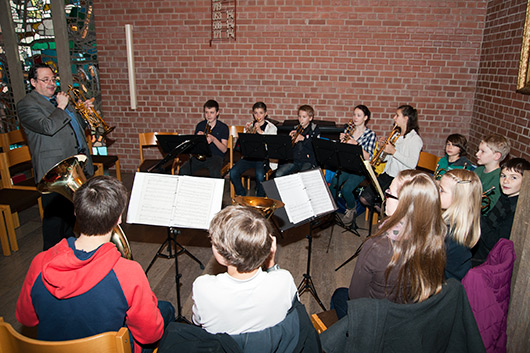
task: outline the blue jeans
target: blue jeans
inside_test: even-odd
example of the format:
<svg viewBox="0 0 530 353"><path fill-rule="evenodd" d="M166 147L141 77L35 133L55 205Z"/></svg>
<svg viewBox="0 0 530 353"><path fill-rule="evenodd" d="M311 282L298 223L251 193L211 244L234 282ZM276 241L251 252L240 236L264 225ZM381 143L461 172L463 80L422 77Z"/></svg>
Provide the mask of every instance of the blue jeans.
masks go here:
<svg viewBox="0 0 530 353"><path fill-rule="evenodd" d="M280 165L275 174L275 177L279 177L304 171L308 170L313 168L313 165L309 162L304 162L302 163L296 162L294 163L288 163Z"/></svg>
<svg viewBox="0 0 530 353"><path fill-rule="evenodd" d="M347 311L348 305L347 303L349 299L348 288L341 287L336 289L332 296L330 306L330 310L335 309L339 320L343 317L347 315Z"/></svg>
<svg viewBox="0 0 530 353"><path fill-rule="evenodd" d="M364 175L353 174L345 172L341 172L340 178L341 179L337 180L337 173L331 181L330 186L330 191L336 201L338 196L337 187L337 183L339 188L338 190L342 190L342 196L346 202L348 210L356 207L356 203L354 193L354 191L361 182L365 179Z"/></svg>
<svg viewBox="0 0 530 353"><path fill-rule="evenodd" d="M241 180L241 176L246 170L254 168L255 169L256 187L256 196L260 197L264 197L265 193L261 183L265 180L265 166L266 162L262 160L254 160L240 159L232 168L230 171L230 179L233 185L237 196L246 196L246 191L242 184Z"/></svg>
<svg viewBox="0 0 530 353"><path fill-rule="evenodd" d="M175 321L175 309L173 305L169 302L165 301L158 301L158 309L159 309L164 321L164 332L167 327L169 323ZM142 345L141 353L149 353L153 352L158 345L158 341L156 343L148 345ZM134 353L134 348L132 345L132 350Z"/></svg>

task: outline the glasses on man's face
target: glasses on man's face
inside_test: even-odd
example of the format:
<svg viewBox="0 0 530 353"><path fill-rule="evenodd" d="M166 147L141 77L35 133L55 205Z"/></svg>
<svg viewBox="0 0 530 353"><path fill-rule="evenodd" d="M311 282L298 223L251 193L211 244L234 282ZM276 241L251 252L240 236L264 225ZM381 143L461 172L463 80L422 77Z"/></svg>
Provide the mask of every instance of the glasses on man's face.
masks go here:
<svg viewBox="0 0 530 353"><path fill-rule="evenodd" d="M46 84L50 83L51 82L56 83L58 81L58 77L53 77L53 78L37 79L38 80Z"/></svg>
<svg viewBox="0 0 530 353"><path fill-rule="evenodd" d="M385 189L384 195L386 199L387 199L391 198L389 199L399 200L399 198L398 197L391 194L389 189L387 189L386 191Z"/></svg>

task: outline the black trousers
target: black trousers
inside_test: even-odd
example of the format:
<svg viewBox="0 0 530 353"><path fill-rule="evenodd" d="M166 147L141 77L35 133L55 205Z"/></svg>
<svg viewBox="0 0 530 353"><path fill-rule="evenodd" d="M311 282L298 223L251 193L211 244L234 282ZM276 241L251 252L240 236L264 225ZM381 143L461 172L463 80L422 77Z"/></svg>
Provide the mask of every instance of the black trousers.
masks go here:
<svg viewBox="0 0 530 353"><path fill-rule="evenodd" d="M42 224L43 246L43 250L47 250L60 242L63 238L67 238L75 235L74 233L75 219L73 203L58 193L52 192L51 194L42 194L42 203L44 214Z"/></svg>

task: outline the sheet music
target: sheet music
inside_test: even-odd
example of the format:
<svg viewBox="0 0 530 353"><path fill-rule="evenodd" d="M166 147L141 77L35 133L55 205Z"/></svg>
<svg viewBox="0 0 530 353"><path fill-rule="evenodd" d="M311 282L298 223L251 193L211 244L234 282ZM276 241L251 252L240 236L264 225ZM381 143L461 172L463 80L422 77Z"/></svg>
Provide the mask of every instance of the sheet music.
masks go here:
<svg viewBox="0 0 530 353"><path fill-rule="evenodd" d="M127 223L135 223L162 226L171 226L202 229L208 229L210 221L221 208L224 180L220 179L145 173L137 172L135 176L127 216Z"/></svg>
<svg viewBox="0 0 530 353"><path fill-rule="evenodd" d="M302 178L302 182L305 186L306 191L309 196L310 202L315 215L319 215L324 213L333 211L334 207L326 184L323 177L322 173L320 169L317 169L306 172L303 172L299 174Z"/></svg>
<svg viewBox="0 0 530 353"><path fill-rule="evenodd" d="M302 180L299 174L294 174L275 178L274 180L282 201L285 203L285 210L291 223L297 223L302 221L315 215L307 192L302 184Z"/></svg>
<svg viewBox="0 0 530 353"><path fill-rule="evenodd" d="M383 192L375 174L375 173L370 163L370 161L365 161L363 158L363 163L365 167L369 174L372 183L376 189L376 190L379 194L382 200L384 201L385 199Z"/></svg>

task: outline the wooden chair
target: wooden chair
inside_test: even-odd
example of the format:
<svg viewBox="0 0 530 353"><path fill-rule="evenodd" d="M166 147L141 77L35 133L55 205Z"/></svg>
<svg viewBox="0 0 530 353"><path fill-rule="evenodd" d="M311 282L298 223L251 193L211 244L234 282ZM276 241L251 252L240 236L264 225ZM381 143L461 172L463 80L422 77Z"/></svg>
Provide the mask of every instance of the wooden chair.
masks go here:
<svg viewBox="0 0 530 353"><path fill-rule="evenodd" d="M328 310L320 313L316 313L311 316L311 321L316 331L320 334L326 330L327 328L331 326L338 321L338 318L335 310L334 309Z"/></svg>
<svg viewBox="0 0 530 353"><path fill-rule="evenodd" d="M22 146L8 151L2 154L3 158L2 162L4 167L0 169L2 180L2 186L5 188L10 188L14 186L20 187L22 189L33 190L37 190L34 178L33 177L33 171L30 151L28 146ZM22 173L27 174L22 181L16 181L16 175Z"/></svg>
<svg viewBox="0 0 530 353"><path fill-rule="evenodd" d="M104 170L110 168L115 167L116 171L116 178L121 181L121 172L120 165L119 156L115 155L95 155L91 154L92 161L95 168L94 175L104 175ZM87 136L87 143L90 150L92 153L93 148L91 136Z"/></svg>
<svg viewBox="0 0 530 353"><path fill-rule="evenodd" d="M35 187L11 185L11 176L9 172L8 153L0 153L0 174L2 178L2 187L0 190L0 241L5 256L9 256L11 251L18 251L18 245L15 230L20 224L18 213L33 206L38 203L41 220L43 216L43 212L41 200L41 194L37 191ZM16 149L28 148L27 146Z"/></svg>
<svg viewBox="0 0 530 353"><path fill-rule="evenodd" d="M68 353L72 352L79 353L131 353L131 345L128 328L123 327L117 332L108 332L80 339L65 341L43 341L30 338L24 336L15 330L9 323L5 323L2 317L0 317L0 352L19 353Z"/></svg>
<svg viewBox="0 0 530 353"><path fill-rule="evenodd" d="M19 129L17 130L13 130L6 133L0 133L0 147L2 148L2 152L7 152L10 148L10 146L15 145L14 149L15 148L21 145L27 145L26 137L23 131Z"/></svg>
<svg viewBox="0 0 530 353"><path fill-rule="evenodd" d="M139 133L139 142L140 160L140 164L137 168L137 171L141 171L145 172L151 167L155 165L161 159L150 159L144 158L144 149L151 149L156 148L160 151L156 138L156 134L167 135L178 135L178 132L147 132L145 133ZM172 169L172 173L174 173L174 169L177 168L175 164L171 167Z"/></svg>
<svg viewBox="0 0 530 353"><path fill-rule="evenodd" d="M440 158L440 157L430 153L421 151L419 159L416 169L422 170L433 173L436 169L437 164Z"/></svg>

